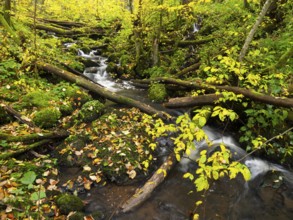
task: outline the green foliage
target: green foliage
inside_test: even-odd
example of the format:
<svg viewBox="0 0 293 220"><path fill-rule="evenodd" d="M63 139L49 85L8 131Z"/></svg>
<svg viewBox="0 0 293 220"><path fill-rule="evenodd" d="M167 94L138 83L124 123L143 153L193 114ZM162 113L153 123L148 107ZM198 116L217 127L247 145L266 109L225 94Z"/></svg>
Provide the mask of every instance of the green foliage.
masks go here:
<svg viewBox="0 0 293 220"><path fill-rule="evenodd" d="M30 92L23 96L21 104L24 107L30 107L30 108L34 107L43 108L48 107L53 103L50 101L54 101L55 97L48 93L40 90L35 90L37 91Z"/></svg>
<svg viewBox="0 0 293 220"><path fill-rule="evenodd" d="M7 60L0 63L0 79L3 83L4 80L9 80L14 79L17 74L17 72L20 66L21 65L14 60L10 59L11 60Z"/></svg>
<svg viewBox="0 0 293 220"><path fill-rule="evenodd" d="M150 87L148 91L148 95L149 99L155 102L163 102L166 98L168 94L167 95L167 91L166 88L164 84L154 83L155 84L151 84Z"/></svg>
<svg viewBox="0 0 293 220"><path fill-rule="evenodd" d="M52 107L47 107L35 113L34 117L33 118L33 122L38 126L44 128L51 128L55 126L58 122L61 116L60 110L56 108Z"/></svg>

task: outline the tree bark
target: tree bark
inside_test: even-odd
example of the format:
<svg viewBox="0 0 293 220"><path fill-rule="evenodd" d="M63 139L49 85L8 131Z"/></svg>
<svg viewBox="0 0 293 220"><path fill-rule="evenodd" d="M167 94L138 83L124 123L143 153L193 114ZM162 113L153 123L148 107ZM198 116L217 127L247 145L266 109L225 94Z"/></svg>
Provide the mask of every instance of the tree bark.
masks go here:
<svg viewBox="0 0 293 220"><path fill-rule="evenodd" d="M293 99L291 98L276 97L268 95L262 94L261 93L238 87L230 86L222 86L205 84L200 80L194 81L194 82L179 80L181 79L166 78L162 77L160 78L154 78L150 80L146 80L136 81L133 82L145 83L158 82L168 84L173 84L182 86L187 88L196 89L205 89L208 91L214 91L218 89L218 90L234 92L236 94L241 94L245 97L255 101L281 107L285 107L289 108L293 107Z"/></svg>
<svg viewBox="0 0 293 220"><path fill-rule="evenodd" d="M186 74L199 68L200 67L200 63L198 63L200 62L196 63L188 67L183 69L175 75L178 77L180 77Z"/></svg>
<svg viewBox="0 0 293 220"><path fill-rule="evenodd" d="M180 41L176 42L175 40L165 40L160 42L163 44L171 44L175 45L174 44L181 47L184 47L192 45L198 45L206 43L214 40L216 38L214 37L207 37L209 38L198 40L188 40Z"/></svg>
<svg viewBox="0 0 293 220"><path fill-rule="evenodd" d="M26 124L31 127L34 128L36 127L33 122L27 119L11 107L3 103L0 103L1 106L5 111L13 116L18 120L23 123Z"/></svg>
<svg viewBox="0 0 293 220"><path fill-rule="evenodd" d="M150 106L143 103L139 101L126 97L110 91L82 77L74 75L73 73L60 69L52 65L46 63L38 62L37 64L40 69L47 71L67 80L89 90L94 93L105 98L117 103L124 104L130 106L135 107L148 114L152 115L156 115L156 116L165 120L168 120L172 118L169 114L165 113L166 112L159 111Z"/></svg>
<svg viewBox="0 0 293 220"><path fill-rule="evenodd" d="M166 160L160 167L152 176L143 186L143 187L137 189L134 195L133 195L125 202L120 206L120 211L124 213L132 210L140 205L150 197L153 191L159 184L163 182L171 168L176 164L176 159L174 153L171 153Z"/></svg>
<svg viewBox="0 0 293 220"><path fill-rule="evenodd" d="M207 95L202 95L194 97L181 97L169 99L167 103L164 103L164 106L168 108L185 108L197 106L210 105L214 105L214 102L218 100L220 100L218 99L224 96L217 94L205 94Z"/></svg>
<svg viewBox="0 0 293 220"><path fill-rule="evenodd" d="M249 46L252 40L254 35L256 32L258 28L258 27L262 21L269 8L271 4L274 0L267 0L263 6L263 7L254 25L248 35L246 39L242 49L239 55L239 62L242 62L247 52Z"/></svg>
<svg viewBox="0 0 293 220"><path fill-rule="evenodd" d="M5 152L0 154L0 160L8 159L9 158L14 157L28 151L44 145L49 143L52 141L49 139L46 139L42 140L38 142L37 142L25 147L26 148L19 149L15 151L11 152Z"/></svg>
<svg viewBox="0 0 293 220"><path fill-rule="evenodd" d="M0 140L5 140L8 142L24 142L33 141L37 141L45 139L57 139L67 137L69 136L69 132L68 132L64 130L55 130L57 131L42 133L38 133L25 135L15 136L0 132Z"/></svg>
<svg viewBox="0 0 293 220"><path fill-rule="evenodd" d="M62 36L80 36L95 35L99 37L101 37L104 35L104 31L100 29L77 30L67 30L60 27L56 27L42 24L36 24L36 29L42 30L55 33L56 34Z"/></svg>
<svg viewBox="0 0 293 220"><path fill-rule="evenodd" d="M83 27L87 25L79 22L63 21L48 19L39 18L36 20L41 21L47 23L57 24L57 25L70 28L75 27Z"/></svg>

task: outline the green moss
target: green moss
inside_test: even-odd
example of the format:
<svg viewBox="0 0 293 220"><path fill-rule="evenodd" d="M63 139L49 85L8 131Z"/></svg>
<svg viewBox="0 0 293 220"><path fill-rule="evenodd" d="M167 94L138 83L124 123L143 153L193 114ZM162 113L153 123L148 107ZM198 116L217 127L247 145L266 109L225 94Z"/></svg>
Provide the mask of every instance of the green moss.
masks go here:
<svg viewBox="0 0 293 220"><path fill-rule="evenodd" d="M84 220L84 214L81 212L77 212L73 214L68 217L69 220Z"/></svg>
<svg viewBox="0 0 293 220"><path fill-rule="evenodd" d="M73 195L67 194L63 194L57 198L56 203L62 214L67 214L73 211L80 211L82 210L84 206L82 200L78 197Z"/></svg>
<svg viewBox="0 0 293 220"><path fill-rule="evenodd" d="M57 85L56 86L52 91L55 95L61 99L65 99L68 100L74 104L72 105L76 107L80 106L89 101L92 100L92 97L86 92L80 88L78 86L67 83L62 82Z"/></svg>
<svg viewBox="0 0 293 220"><path fill-rule="evenodd" d="M61 116L59 109L50 107L49 107L41 110L36 113L33 119L33 122L38 126L44 128L50 128L56 125Z"/></svg>
<svg viewBox="0 0 293 220"><path fill-rule="evenodd" d="M84 122L90 122L96 119L102 115L104 108L104 104L97 100L93 100L88 102L83 105L78 115L78 119L82 120Z"/></svg>
<svg viewBox="0 0 293 220"><path fill-rule="evenodd" d="M164 84L152 84L149 89L148 91L148 95L149 99L150 99L155 102L162 102L166 99L167 95L167 93L166 88Z"/></svg>
<svg viewBox="0 0 293 220"><path fill-rule="evenodd" d="M25 107L38 107L40 108L49 107L51 99L52 100L56 100L56 98L54 97L49 93L42 91L38 90L29 93L24 96L22 100L22 106Z"/></svg>

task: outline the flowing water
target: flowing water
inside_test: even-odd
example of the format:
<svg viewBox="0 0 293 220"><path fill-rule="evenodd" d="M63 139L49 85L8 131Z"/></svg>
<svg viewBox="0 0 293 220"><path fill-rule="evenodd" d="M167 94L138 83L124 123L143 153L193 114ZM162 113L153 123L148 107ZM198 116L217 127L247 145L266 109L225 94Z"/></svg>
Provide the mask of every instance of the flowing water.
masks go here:
<svg viewBox="0 0 293 220"><path fill-rule="evenodd" d="M198 150L192 152L189 159L185 158L171 172L165 181L153 192L152 197L142 204L142 206L131 212L123 214L115 215L118 206L134 193L135 189L144 183L139 183L129 186L119 186L112 184L102 187L92 189L88 194L84 195L84 199L88 201L86 212L91 213L99 211L105 214L102 219L135 220L172 220L189 219L191 214L194 210L196 200L202 200L204 203L195 211L200 214L200 219L257 220L277 220L293 219L293 174L282 167L260 159L251 157L246 157L244 162L251 171L252 177L249 182L245 182L240 176L233 180L225 178L212 183L208 191L200 194L192 191L196 190L192 182L182 178L183 173L188 170L194 170L195 166L190 159L197 160L200 150L205 149L212 151L222 143L231 150L235 159L239 159L245 155L245 151L239 147L238 143L229 135L223 135L222 132L210 127L203 128L212 143L210 148L205 141L195 143ZM112 91L150 103L147 99L145 91L137 89L127 82L123 81L115 82L108 74L106 70L107 64L105 58L98 56L93 52L86 54L79 50L79 55L97 62L98 66L85 69L83 74ZM70 173L68 169L67 172L68 177L77 173L74 170Z"/></svg>

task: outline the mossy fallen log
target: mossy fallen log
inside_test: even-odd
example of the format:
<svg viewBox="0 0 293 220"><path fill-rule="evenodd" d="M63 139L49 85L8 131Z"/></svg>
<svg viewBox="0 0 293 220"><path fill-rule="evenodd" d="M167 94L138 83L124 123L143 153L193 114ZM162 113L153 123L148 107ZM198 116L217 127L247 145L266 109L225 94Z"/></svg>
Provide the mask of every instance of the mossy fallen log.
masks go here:
<svg viewBox="0 0 293 220"><path fill-rule="evenodd" d="M72 73L61 69L48 63L39 62L38 63L37 62L38 68L56 75L70 82L75 83L79 86L80 86L100 96L112 101L116 103L123 104L133 107L135 107L146 113L151 115L155 115L165 120L169 119L172 117L170 115L162 111L160 111L142 102L126 97L114 92L112 92L104 88L99 85L92 82L82 77L76 75Z"/></svg>
<svg viewBox="0 0 293 220"><path fill-rule="evenodd" d="M21 122L28 125L28 126L32 127L36 127L36 125L31 121L23 116L18 112L11 107L3 103L0 103L1 107L8 113L14 117Z"/></svg>
<svg viewBox="0 0 293 220"><path fill-rule="evenodd" d="M55 130L57 131L42 133L38 133L23 135L16 136L0 132L0 140L4 140L7 142L24 142L33 141L37 141L45 139L53 139L64 138L69 136L69 132L68 132L64 130Z"/></svg>
<svg viewBox="0 0 293 220"><path fill-rule="evenodd" d="M42 24L36 24L36 29L41 30L47 31L48 32L52 32L60 36L83 36L94 35L100 37L104 36L104 31L101 29L90 28L82 29L63 29L65 28L50 25Z"/></svg>
<svg viewBox="0 0 293 220"><path fill-rule="evenodd" d="M251 100L263 103L281 107L285 107L289 108L293 107L293 100L292 98L280 97L276 97L264 94L254 91L243 88L232 86L226 86L212 85L204 83L201 80L187 81L182 80L178 79L162 77L158 77L160 78L154 78L150 80L142 80L138 81L136 80L133 82L145 83L147 84L153 82L157 82L169 84L179 85L187 88L196 89L205 89L208 91L214 91L219 90L224 91L228 91L232 92L236 94L241 94L245 97L251 99Z"/></svg>
<svg viewBox="0 0 293 220"><path fill-rule="evenodd" d="M150 197L153 191L159 184L163 182L166 177L168 173L176 163L176 159L174 153L171 153L168 157L155 173L152 176L143 186L143 187L137 189L134 195L133 195L119 207L120 209L119 211L124 213L132 210L139 206Z"/></svg>
<svg viewBox="0 0 293 220"><path fill-rule="evenodd" d="M82 27L86 26L86 24L79 22L65 21L59 20L47 19L43 18L39 18L36 20L41 21L47 23L58 24L56 25L67 27Z"/></svg>
<svg viewBox="0 0 293 220"><path fill-rule="evenodd" d="M51 142L53 140L47 139L43 139L45 140L42 140L38 142L32 144L20 149L10 152L4 152L0 154L0 160L2 160L18 156L19 155L30 150L32 150L38 147L42 146Z"/></svg>
<svg viewBox="0 0 293 220"><path fill-rule="evenodd" d="M183 69L175 75L178 77L180 77L192 71L199 69L200 65L199 61L198 63L196 63Z"/></svg>
<svg viewBox="0 0 293 220"><path fill-rule="evenodd" d="M164 103L164 106L168 108L185 108L197 106L210 105L214 105L215 103L215 101L220 100L218 99L224 96L217 94L205 94L207 95L202 95L194 97L181 97L169 99L167 103Z"/></svg>
<svg viewBox="0 0 293 220"><path fill-rule="evenodd" d="M214 37L208 37L208 38L197 40L184 40L180 41L172 40L164 40L160 43L163 44L176 45L180 47L184 47L192 45L198 45L206 43L214 40L216 38Z"/></svg>

